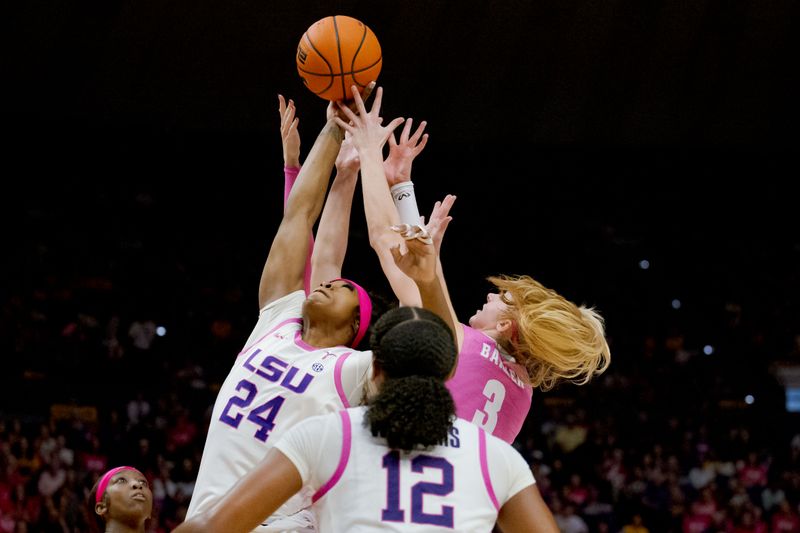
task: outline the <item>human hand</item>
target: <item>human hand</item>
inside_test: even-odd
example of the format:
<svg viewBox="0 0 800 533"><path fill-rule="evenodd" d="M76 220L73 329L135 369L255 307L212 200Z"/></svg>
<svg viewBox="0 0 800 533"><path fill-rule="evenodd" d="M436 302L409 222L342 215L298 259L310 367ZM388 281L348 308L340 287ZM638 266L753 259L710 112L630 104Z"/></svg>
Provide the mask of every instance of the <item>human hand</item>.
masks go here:
<svg viewBox="0 0 800 533"><path fill-rule="evenodd" d="M299 118L295 117L296 110L294 102L290 99L287 104L283 96L278 94L279 103L280 125L284 163L285 167L299 167L300 147L300 138L298 128Z"/></svg>
<svg viewBox="0 0 800 533"><path fill-rule="evenodd" d="M345 132L345 136L340 148L339 153L335 162L337 172L337 176L342 175L349 175L356 174L360 167L360 161L358 152L353 143L351 134L349 132Z"/></svg>
<svg viewBox="0 0 800 533"><path fill-rule="evenodd" d="M431 244L434 242L426 229L419 225L413 225L405 223L401 223L396 225L391 226L391 229L402 236L406 241L415 239L427 244Z"/></svg>
<svg viewBox="0 0 800 533"><path fill-rule="evenodd" d="M424 226L431 238L437 255L440 253L441 245L444 234L452 218L449 214L457 196L448 194L443 201L436 202L430 216L428 223Z"/></svg>
<svg viewBox="0 0 800 533"><path fill-rule="evenodd" d="M335 116L347 122L345 115L339 110L339 102L345 105L349 109L355 113L359 113L354 100L344 100L346 101L331 101L328 106L326 112L326 117L328 121L334 120ZM373 81L368 84L360 94L359 94L363 102L367 101L373 92L376 86L376 82ZM355 86L351 86L352 91Z"/></svg>
<svg viewBox="0 0 800 533"><path fill-rule="evenodd" d="M437 253L434 247L432 240L425 229L418 226L411 226L407 224L399 224L390 228L405 238L405 253L401 249L400 243L391 247L390 251L398 268L410 278L417 282L429 282L435 279L436 273L436 261Z"/></svg>
<svg viewBox="0 0 800 533"><path fill-rule="evenodd" d="M403 118L396 118L386 126L382 126L383 120L380 116L380 109L382 101L382 86L377 89L375 98L371 109L368 113L355 85L350 88L354 96L355 112L342 102L336 102L340 112L344 115L344 119L338 115L333 118L341 128L350 133L355 147L359 150L370 148L374 148L379 151L397 126L403 122Z"/></svg>
<svg viewBox="0 0 800 533"><path fill-rule="evenodd" d="M414 119L410 118L406 121L398 144L393 133L388 138L390 148L388 156L384 162L384 170L388 184L391 187L398 183L410 180L412 163L415 158L424 149L428 139L428 134L423 134L427 121L422 121L414 134L409 136Z"/></svg>

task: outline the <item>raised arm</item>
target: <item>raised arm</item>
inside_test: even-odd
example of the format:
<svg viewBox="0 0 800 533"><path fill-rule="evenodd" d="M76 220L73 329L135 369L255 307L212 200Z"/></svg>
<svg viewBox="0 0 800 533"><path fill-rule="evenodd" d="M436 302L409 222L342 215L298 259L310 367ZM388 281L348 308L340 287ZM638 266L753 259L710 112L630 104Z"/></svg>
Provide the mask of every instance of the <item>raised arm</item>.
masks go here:
<svg viewBox="0 0 800 533"><path fill-rule="evenodd" d="M397 247L399 242L397 233L390 229L399 221L408 224L422 224L422 220L411 220L417 212L416 203L412 189L410 199L401 198L407 207L404 211L407 218L400 218L389 189L405 183L411 184L410 180L413 161L424 150L429 136L424 133L426 122L422 122L412 135L413 121L408 119L397 142L393 134L388 135L389 155L383 163L384 181L366 180L362 167L362 186L365 212L371 245L378 256L383 271L401 305L422 305L442 317L453 329L459 350L463 341L463 328L457 318L449 296L438 257L443 236L450 221L449 211L456 197L448 195L443 202L437 202L431 215L427 228L432 238L435 249L437 272L443 298L439 298L439 291L434 298L432 291L428 293L427 301L422 297L417 283L399 269L392 250L402 251L404 246Z"/></svg>
<svg viewBox="0 0 800 533"><path fill-rule="evenodd" d="M359 168L359 156L348 134L346 134L335 163L336 173L325 203L317 231L317 238L311 262L311 287L315 287L321 283L340 277L347 247L352 200L357 181Z"/></svg>
<svg viewBox="0 0 800 533"><path fill-rule="evenodd" d="M300 137L298 129L299 119L296 115L296 110L293 100L286 102L283 96L279 94L280 129L284 164L284 210L290 194L300 170ZM309 250L306 260L304 275L304 288L307 294L311 285L311 256L314 245L314 236L309 234Z"/></svg>
<svg viewBox="0 0 800 533"><path fill-rule="evenodd" d="M440 250L444 234L452 218L449 213L456 199L455 195L447 195L443 201L437 201L434 206L427 225L425 227L431 236L436 253L437 262L436 266L439 280L442 285L442 290L444 295L446 311L449 315L450 319L454 325L456 336L456 342L459 352L463 343L463 327L458 319L450 298L442 267Z"/></svg>
<svg viewBox="0 0 800 533"><path fill-rule="evenodd" d="M395 238L386 236L386 228L398 222L421 225L415 202L404 202L410 208L405 218L399 214L391 200L390 188L386 190L387 196L382 187L375 187L370 184L372 195L364 194L365 214L371 246L378 256L383 271L401 305L410 306L423 306L416 284L396 266L390 251ZM427 122L421 122L414 134L410 135L413 119L408 118L400 135L400 143L396 141L394 134L388 136L389 154L383 165L387 185L394 191L394 186L405 183L413 187L410 181L410 174L413 161L422 151L427 143L428 135L423 133ZM405 199L409 196L408 190L397 193ZM364 185L365 192L368 185Z"/></svg>
<svg viewBox="0 0 800 533"><path fill-rule="evenodd" d="M272 244L263 270L259 287L259 308L289 293L303 288L306 262L310 250L309 239L315 223L321 212L330 175L344 135L342 130L333 119L329 119L318 136L301 170L288 198L282 220Z"/></svg>
<svg viewBox="0 0 800 533"><path fill-rule="evenodd" d="M402 223L409 225L422 224L423 220L419 215L411 175L412 163L424 148L427 143L428 135L423 133L427 122L422 122L413 135L410 135L411 128L409 118L400 136L400 143L396 142L393 136L389 138L390 150L389 156L384 163L387 184L391 187L392 199ZM457 317L448 292L440 259L440 251L443 237L447 227L452 218L449 213L456 199L454 195L447 195L444 200L436 203L425 228L431 236L436 251L438 276L441 283L445 300L443 305L436 308L428 307L454 326L459 351L463 342L463 327ZM404 275L387 261L381 261L386 275L403 305L421 305L426 306Z"/></svg>
<svg viewBox="0 0 800 533"><path fill-rule="evenodd" d="M353 87L355 104L360 113L357 117L350 109L342 109L350 123L337 118L338 124L351 134L361 160L362 186L367 221L372 245L378 254L385 272L389 264L396 269L398 264L407 267L406 274L413 277L424 306L440 315L453 327L452 318L446 310L446 301L436 269L436 252L432 245L432 241L422 242L426 247L405 240L392 226L397 226L398 216L390 197L382 159L381 148L394 129L401 123L403 119L395 119L386 127L381 127L380 106L383 91L379 88L371 110L367 113L363 102ZM405 263L398 262L405 257Z"/></svg>

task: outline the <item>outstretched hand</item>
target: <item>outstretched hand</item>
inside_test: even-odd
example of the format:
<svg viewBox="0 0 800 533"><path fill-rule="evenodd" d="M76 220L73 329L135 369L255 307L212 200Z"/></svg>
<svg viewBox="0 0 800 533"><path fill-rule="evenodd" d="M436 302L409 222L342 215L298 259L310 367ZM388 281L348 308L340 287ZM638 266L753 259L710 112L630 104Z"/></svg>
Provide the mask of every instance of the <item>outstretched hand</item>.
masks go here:
<svg viewBox="0 0 800 533"><path fill-rule="evenodd" d="M436 262L437 254L433 244L424 229L406 224L396 225L391 228L405 238L405 251L401 250L401 244L394 245L389 249L398 268L410 278L417 282L429 282L434 280L436 276Z"/></svg>
<svg viewBox="0 0 800 533"><path fill-rule="evenodd" d="M430 216L428 223L424 226L431 238L437 255L440 253L442 240L445 232L452 218L449 214L457 196L448 194L443 201L436 202Z"/></svg>
<svg viewBox="0 0 800 533"><path fill-rule="evenodd" d="M379 115L382 101L382 87L377 88L376 95L371 109L367 111L364 102L355 85L351 87L354 98L356 113L342 102L336 102L339 110L345 119L337 115L334 118L338 125L351 135L355 147L359 150L370 148L381 149L389 136L403 122L404 118L396 118L386 126L382 126L382 119Z"/></svg>
<svg viewBox="0 0 800 533"><path fill-rule="evenodd" d="M340 105L343 105L355 113L359 113L354 98L353 100L337 101L333 101L329 102L326 112L326 116L327 120L333 120L337 117L345 121L349 120L340 110ZM358 94L362 101L366 102L374 91L377 82L373 81L366 86L362 92L357 92L355 86L350 87L354 94Z"/></svg>
<svg viewBox="0 0 800 533"><path fill-rule="evenodd" d="M280 125L280 130L282 141L284 164L287 167L300 167L300 138L298 128L299 118L295 117L296 111L294 102L290 99L287 104L282 94L278 94L279 103Z"/></svg>
<svg viewBox="0 0 800 533"><path fill-rule="evenodd" d="M351 136L349 132L345 132L345 137L341 145L335 164L337 171L337 176L344 175L349 175L356 174L360 167L360 161L358 152L353 144Z"/></svg>
<svg viewBox="0 0 800 533"><path fill-rule="evenodd" d="M428 134L423 135L427 122L422 121L416 131L410 136L413 120L409 117L406 121L400 136L400 143L396 141L394 134L390 135L388 139L390 148L388 156L384 162L384 170L389 187L401 182L410 181L413 160L422 152L426 145L428 138Z"/></svg>

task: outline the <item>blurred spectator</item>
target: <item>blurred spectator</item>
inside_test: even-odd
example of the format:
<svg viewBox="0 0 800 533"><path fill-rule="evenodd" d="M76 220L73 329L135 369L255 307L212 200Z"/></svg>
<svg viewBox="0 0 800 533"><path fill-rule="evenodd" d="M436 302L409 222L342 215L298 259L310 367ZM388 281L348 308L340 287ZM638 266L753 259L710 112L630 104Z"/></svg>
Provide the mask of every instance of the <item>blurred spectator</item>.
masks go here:
<svg viewBox="0 0 800 533"><path fill-rule="evenodd" d="M156 336L156 325L154 321L149 319L145 320L136 320L132 322L128 332L129 337L131 338L133 347L137 349L137 350L146 351L150 349Z"/></svg>
<svg viewBox="0 0 800 533"><path fill-rule="evenodd" d="M742 512L733 529L733 533L767 533L768 529L766 523L759 517L757 512L753 509L747 509Z"/></svg>
<svg viewBox="0 0 800 533"><path fill-rule="evenodd" d="M800 517L792 508L788 501L784 499L779 502L777 511L772 515L770 533L800 533Z"/></svg>
<svg viewBox="0 0 800 533"><path fill-rule="evenodd" d="M637 513L632 516L630 522L625 525L622 530L622 533L649 533L649 529L644 525L643 520L641 515Z"/></svg>
<svg viewBox="0 0 800 533"><path fill-rule="evenodd" d="M761 504L766 513L771 514L779 505L787 499L784 491L780 485L780 480L778 476L773 474L769 476L767 486L762 491L760 497Z"/></svg>
<svg viewBox="0 0 800 533"><path fill-rule="evenodd" d="M143 393L138 392L135 399L133 399L128 402L126 411L128 419L128 427L136 426L150 415L150 404L145 399Z"/></svg>
<svg viewBox="0 0 800 533"><path fill-rule="evenodd" d="M587 429L584 424L580 423L577 416L570 412L562 423L557 424L554 437L555 441L563 453L568 454L572 452L585 442L587 434Z"/></svg>
<svg viewBox="0 0 800 533"><path fill-rule="evenodd" d="M102 450L100 441L97 435L92 434L90 437L90 448L81 454L81 464L84 469L90 472L99 473L106 471L108 468L108 457Z"/></svg>
<svg viewBox="0 0 800 533"><path fill-rule="evenodd" d="M59 464L58 459L46 464L43 471L40 474L37 486L40 495L46 498L52 497L64 484L66 480L66 472Z"/></svg>
<svg viewBox="0 0 800 533"><path fill-rule="evenodd" d="M569 503L562 505L558 499L553 502L552 510L555 520L559 528L562 533L589 533L588 526L584 520L575 513L575 507Z"/></svg>
<svg viewBox="0 0 800 533"><path fill-rule="evenodd" d="M768 463L760 461L758 453L750 451L745 461L740 461L738 468L739 479L741 483L755 501L757 501L763 488L766 487L768 480Z"/></svg>

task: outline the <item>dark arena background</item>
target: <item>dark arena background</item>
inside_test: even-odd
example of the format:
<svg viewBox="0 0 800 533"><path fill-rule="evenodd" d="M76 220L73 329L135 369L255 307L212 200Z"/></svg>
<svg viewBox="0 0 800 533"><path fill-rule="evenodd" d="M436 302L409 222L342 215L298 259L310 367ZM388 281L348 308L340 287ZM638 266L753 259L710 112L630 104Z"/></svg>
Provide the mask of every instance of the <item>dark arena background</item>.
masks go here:
<svg viewBox="0 0 800 533"><path fill-rule="evenodd" d="M182 521L192 490L216 391L256 321L259 275L282 211L283 177L276 94L296 100L304 158L323 122L325 103L303 87L295 67L295 47L310 23L331 14L360 18L376 33L383 51L384 116L428 120L429 144L413 165L417 197L423 213L448 192L458 196L441 254L454 306L463 322L483 304L493 273L529 274L578 303L594 305L605 318L613 357L610 369L590 384L534 393L532 410L515 445L531 464L540 489L564 532L662 532L800 532L800 230L797 187L798 3L785 0L722 2L549 1L401 2L31 0L3 6L0 98L4 241L0 298L0 532L87 531L86 495L99 474L118 463L138 466L152 481L157 507L151 531L168 531ZM345 274L391 296L366 236L360 190L356 191Z"/></svg>

